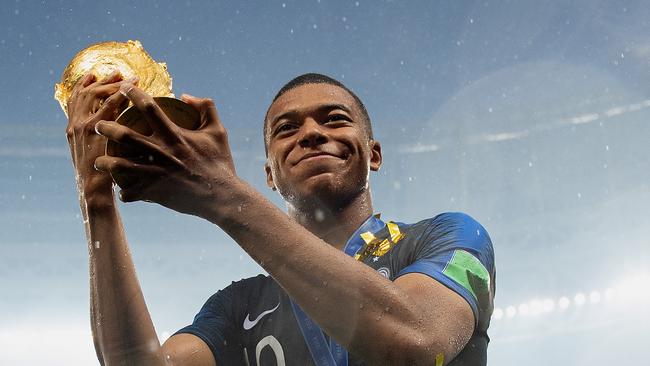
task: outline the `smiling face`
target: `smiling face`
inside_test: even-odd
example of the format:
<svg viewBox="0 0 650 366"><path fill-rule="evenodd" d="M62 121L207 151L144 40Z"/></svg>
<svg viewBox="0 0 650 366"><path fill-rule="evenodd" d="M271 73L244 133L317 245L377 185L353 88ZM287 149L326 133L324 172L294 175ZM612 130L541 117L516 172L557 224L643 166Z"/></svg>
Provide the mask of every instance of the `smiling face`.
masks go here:
<svg viewBox="0 0 650 366"><path fill-rule="evenodd" d="M367 191L369 170L378 170L381 163L381 149L379 143L370 139L366 124L358 104L347 91L337 86L325 83L299 85L281 95L271 106L267 114L265 133L268 155L265 167L268 186L276 188L288 203L295 207L310 205L344 206L361 193Z"/></svg>

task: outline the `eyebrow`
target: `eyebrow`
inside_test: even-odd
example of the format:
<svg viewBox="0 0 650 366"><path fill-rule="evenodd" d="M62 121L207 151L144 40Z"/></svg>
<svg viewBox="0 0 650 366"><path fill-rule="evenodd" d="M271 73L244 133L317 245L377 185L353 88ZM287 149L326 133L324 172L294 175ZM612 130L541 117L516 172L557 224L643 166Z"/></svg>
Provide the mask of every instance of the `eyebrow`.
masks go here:
<svg viewBox="0 0 650 366"><path fill-rule="evenodd" d="M317 107L312 111L317 112L329 111L337 109L343 110L349 114L353 114L350 108L344 104L336 103L330 103L322 105ZM271 127L277 123L281 119L296 115L300 113L300 110L293 109L285 112L271 120L268 127Z"/></svg>

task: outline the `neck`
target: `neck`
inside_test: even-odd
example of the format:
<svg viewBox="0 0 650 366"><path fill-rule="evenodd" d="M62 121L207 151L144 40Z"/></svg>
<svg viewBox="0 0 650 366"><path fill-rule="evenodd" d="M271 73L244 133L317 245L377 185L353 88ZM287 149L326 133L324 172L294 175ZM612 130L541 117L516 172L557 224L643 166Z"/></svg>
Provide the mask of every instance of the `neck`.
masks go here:
<svg viewBox="0 0 650 366"><path fill-rule="evenodd" d="M334 207L323 204L315 206L305 207L301 207L289 206L289 216L299 223L311 232L338 249L342 250L350 237L362 223L370 217L373 213L370 191L366 189L344 207Z"/></svg>

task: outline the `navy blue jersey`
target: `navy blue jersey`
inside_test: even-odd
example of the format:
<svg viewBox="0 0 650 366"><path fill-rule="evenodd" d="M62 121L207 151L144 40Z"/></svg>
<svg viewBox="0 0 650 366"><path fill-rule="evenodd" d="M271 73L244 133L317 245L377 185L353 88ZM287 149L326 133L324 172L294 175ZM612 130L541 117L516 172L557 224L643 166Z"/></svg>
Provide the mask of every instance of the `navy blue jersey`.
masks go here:
<svg viewBox="0 0 650 366"><path fill-rule="evenodd" d="M421 273L429 276L443 284L463 297L471 307L475 317L475 329L469 343L449 365L487 365L486 355L488 342L487 331L492 313L495 288L495 276L494 257L491 240L483 227L469 216L461 213L443 213L433 218L410 224L382 222L377 215L369 218L350 238L345 248L346 253L376 270L381 275L393 281L397 278L408 273ZM218 365L315 365L310 348L306 341L291 300L284 290L269 276L260 275L236 282L212 295L195 317L193 323L177 332L194 334L203 340L212 351ZM364 365L364 361L349 353L347 360L349 366Z"/></svg>

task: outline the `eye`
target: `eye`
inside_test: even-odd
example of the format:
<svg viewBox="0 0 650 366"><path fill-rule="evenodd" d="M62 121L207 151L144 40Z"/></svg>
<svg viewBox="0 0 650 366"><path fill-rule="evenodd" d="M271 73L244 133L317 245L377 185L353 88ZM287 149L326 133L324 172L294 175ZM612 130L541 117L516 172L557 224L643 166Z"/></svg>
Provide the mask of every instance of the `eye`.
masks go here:
<svg viewBox="0 0 650 366"><path fill-rule="evenodd" d="M335 114L337 113L328 115L327 120L327 122L341 122L345 121L350 122L351 120L348 116L341 114Z"/></svg>
<svg viewBox="0 0 650 366"><path fill-rule="evenodd" d="M276 126L273 131L273 135L277 135L281 133L287 132L295 129L297 127L292 123L281 123Z"/></svg>

